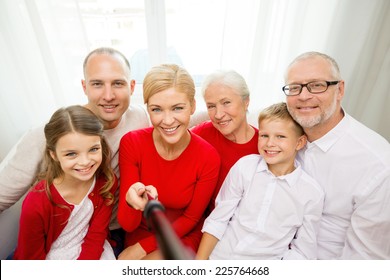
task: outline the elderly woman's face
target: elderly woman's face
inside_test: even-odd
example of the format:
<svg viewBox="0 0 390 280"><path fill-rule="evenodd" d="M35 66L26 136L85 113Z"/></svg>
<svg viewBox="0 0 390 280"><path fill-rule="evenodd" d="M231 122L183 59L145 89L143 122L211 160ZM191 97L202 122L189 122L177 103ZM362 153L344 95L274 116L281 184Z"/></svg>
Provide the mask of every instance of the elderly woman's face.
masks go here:
<svg viewBox="0 0 390 280"><path fill-rule="evenodd" d="M216 129L217 129L225 136L233 134L241 127L247 123L247 119L246 114L249 103L249 99L243 100L240 94L231 88L220 84L211 84L205 92L204 98L210 119Z"/></svg>

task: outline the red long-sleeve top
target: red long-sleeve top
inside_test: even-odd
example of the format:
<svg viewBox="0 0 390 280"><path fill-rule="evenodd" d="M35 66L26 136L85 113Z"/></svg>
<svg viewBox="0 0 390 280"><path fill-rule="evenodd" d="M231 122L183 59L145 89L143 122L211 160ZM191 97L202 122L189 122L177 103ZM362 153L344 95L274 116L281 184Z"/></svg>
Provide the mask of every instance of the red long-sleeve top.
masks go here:
<svg viewBox="0 0 390 280"><path fill-rule="evenodd" d="M53 202L58 205L55 205L50 201L45 191L45 181L41 181L31 189L23 202L21 211L20 224L17 247L14 254L14 259L32 260L44 260L50 249L52 244L59 236L65 227L72 211L74 206L66 202L59 193L53 184L50 188ZM84 239L81 252L78 259L95 260L99 260L103 251L103 246L108 234L108 226L112 211L112 204L108 206L103 198L99 193L100 189L106 182L105 178L100 177L96 179L94 188L88 197L92 202L94 206L94 211L90 221L88 231ZM113 195L117 187L117 180L114 184L110 191ZM66 207L57 206L61 205Z"/></svg>
<svg viewBox="0 0 390 280"><path fill-rule="evenodd" d="M212 121L207 121L191 129L191 131L195 133L200 136L213 146L218 152L221 158L221 170L220 168L218 183L212 198L212 202L214 202L217 195L224 180L232 166L242 157L251 154L259 154L258 149L258 141L259 133L257 128L253 127L255 129L255 133L251 140L246 143L242 144L236 143L228 139L215 128L211 122ZM214 207L214 203L212 203L212 208Z"/></svg>
<svg viewBox="0 0 390 280"><path fill-rule="evenodd" d="M121 225L127 232L125 245L129 246L139 242L143 249L148 253L157 249L157 243L153 232L149 231L141 211L136 210L127 205L125 197L127 192L131 185L137 182L141 182L146 185L152 185L157 188L159 200L165 208L165 214L170 221L175 232L180 238L184 238L202 219L203 214L209 203L216 186L220 165L220 158L216 150L202 138L190 132L191 140L188 146L176 160L165 160L157 153L152 137L153 127L127 133L121 140L119 151L119 166L121 175L118 220Z"/></svg>

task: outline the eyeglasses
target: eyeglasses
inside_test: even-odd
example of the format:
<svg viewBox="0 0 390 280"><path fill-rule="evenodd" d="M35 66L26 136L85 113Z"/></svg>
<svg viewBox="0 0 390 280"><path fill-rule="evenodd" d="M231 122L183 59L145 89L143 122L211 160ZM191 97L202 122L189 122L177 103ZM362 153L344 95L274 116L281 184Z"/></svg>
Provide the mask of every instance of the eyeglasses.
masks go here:
<svg viewBox="0 0 390 280"><path fill-rule="evenodd" d="M282 89L286 96L294 96L299 95L302 91L303 87L306 87L309 92L315 94L317 94L322 93L326 91L330 85L335 85L339 83L341 81L315 81L304 84L291 84L285 85Z"/></svg>

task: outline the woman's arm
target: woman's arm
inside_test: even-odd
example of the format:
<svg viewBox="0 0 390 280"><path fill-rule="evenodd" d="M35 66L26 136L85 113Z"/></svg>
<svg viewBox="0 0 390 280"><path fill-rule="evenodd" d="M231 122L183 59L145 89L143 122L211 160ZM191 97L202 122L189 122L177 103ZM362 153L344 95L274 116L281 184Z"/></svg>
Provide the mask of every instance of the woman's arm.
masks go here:
<svg viewBox="0 0 390 280"><path fill-rule="evenodd" d="M130 232L137 228L140 225L142 217L142 211L137 210L130 206L127 202L128 191L133 184L140 181L139 168L139 164L137 160L137 156L139 152L139 148L134 142L132 138L128 133L121 140L119 150L119 159L120 181L119 201L118 212L118 221L122 227L125 231Z"/></svg>
<svg viewBox="0 0 390 280"><path fill-rule="evenodd" d="M168 208L177 213L182 211L178 216L171 220L171 224L178 237L182 238L192 231L203 218L204 213L209 203L216 186L220 165L220 158L215 149L199 138L196 143L185 151L185 155L181 160L186 163L178 167L176 165L174 174L169 166L166 170L160 170L160 174L167 174L159 189L159 196L163 205ZM141 245L148 254L157 249L157 242L153 235L139 241ZM168 214L169 216L169 210L167 209Z"/></svg>

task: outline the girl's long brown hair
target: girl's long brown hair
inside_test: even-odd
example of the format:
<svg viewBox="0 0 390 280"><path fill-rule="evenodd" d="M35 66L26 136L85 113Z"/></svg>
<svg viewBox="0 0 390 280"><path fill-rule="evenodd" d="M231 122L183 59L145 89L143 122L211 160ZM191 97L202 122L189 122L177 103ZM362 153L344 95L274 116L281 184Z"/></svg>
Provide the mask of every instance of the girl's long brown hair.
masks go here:
<svg viewBox="0 0 390 280"><path fill-rule="evenodd" d="M45 126L44 130L46 141L46 145L44 158L45 166L45 171L39 175L39 179L44 179L46 182L45 190L50 200L53 202L50 190L50 186L53 182L55 178L61 178L64 174L59 162L53 159L50 154L50 150L55 153L58 140L63 136L69 133L75 132L87 135L99 136L101 140L102 152L102 162L97 170L95 174L98 177L103 174L107 180L98 193L106 200L107 205L113 204L114 197L110 190L114 184L115 176L110 166L111 152L103 135L103 125L97 117L89 110L82 106L75 105L58 109L52 116L50 120Z"/></svg>

